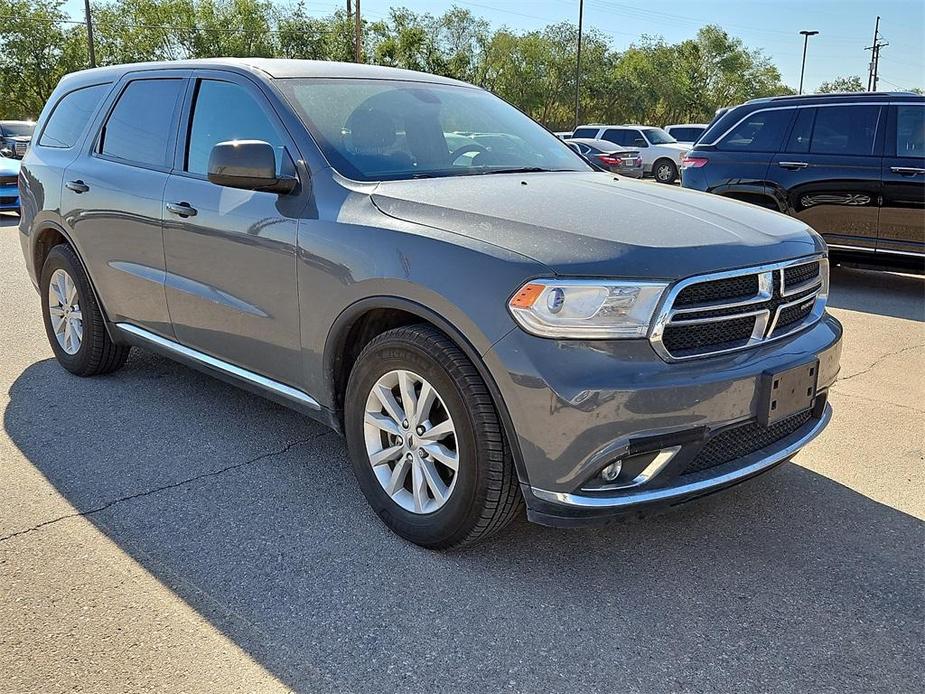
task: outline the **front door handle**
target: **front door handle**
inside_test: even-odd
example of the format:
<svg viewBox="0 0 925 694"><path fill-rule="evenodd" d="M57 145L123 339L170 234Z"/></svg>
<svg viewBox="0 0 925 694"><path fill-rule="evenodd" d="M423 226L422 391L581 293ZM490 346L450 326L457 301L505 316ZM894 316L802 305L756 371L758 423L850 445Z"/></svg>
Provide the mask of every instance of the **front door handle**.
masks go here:
<svg viewBox="0 0 925 694"><path fill-rule="evenodd" d="M806 162L790 161L782 161L777 164L783 168L795 170L800 169L805 169L810 165Z"/></svg>
<svg viewBox="0 0 925 694"><path fill-rule="evenodd" d="M177 203L167 203L166 208L169 212L185 218L196 216L197 210L185 202L181 202Z"/></svg>
<svg viewBox="0 0 925 694"><path fill-rule="evenodd" d="M89 191L90 187L81 180L80 179L72 181L68 181L64 184L68 189L78 194L81 194Z"/></svg>
<svg viewBox="0 0 925 694"><path fill-rule="evenodd" d="M913 176L918 175L925 174L925 169L919 168L909 167L895 166L890 168L892 172L900 174L904 176Z"/></svg>

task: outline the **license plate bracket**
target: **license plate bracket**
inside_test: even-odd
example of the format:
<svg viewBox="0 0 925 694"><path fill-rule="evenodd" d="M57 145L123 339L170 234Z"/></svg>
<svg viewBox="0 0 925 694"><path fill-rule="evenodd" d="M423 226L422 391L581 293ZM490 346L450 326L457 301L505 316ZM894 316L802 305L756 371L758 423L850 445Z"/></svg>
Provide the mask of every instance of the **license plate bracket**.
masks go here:
<svg viewBox="0 0 925 694"><path fill-rule="evenodd" d="M813 406L817 390L818 372L818 359L778 372L765 372L762 376L761 396L758 411L758 421L765 426L769 426L781 420L809 409Z"/></svg>

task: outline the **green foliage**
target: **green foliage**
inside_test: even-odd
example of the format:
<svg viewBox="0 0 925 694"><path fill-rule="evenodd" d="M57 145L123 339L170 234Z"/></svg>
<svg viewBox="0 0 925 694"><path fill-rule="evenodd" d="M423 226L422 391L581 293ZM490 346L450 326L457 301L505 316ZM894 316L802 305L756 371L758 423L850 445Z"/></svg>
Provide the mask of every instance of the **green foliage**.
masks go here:
<svg viewBox="0 0 925 694"><path fill-rule="evenodd" d="M861 92L866 91L866 86L859 76L844 76L835 78L831 81L823 82L817 90L817 93L857 92Z"/></svg>
<svg viewBox="0 0 925 694"><path fill-rule="evenodd" d="M481 86L504 98L551 129L567 129L574 124L577 30L570 22L551 25L540 31L517 32L505 27L493 29L488 22L457 6L438 16L395 7L384 20L363 22L364 58L373 63L445 75ZM716 109L757 97L790 92L766 56L749 48L717 26L704 26L695 38L671 45L658 37L644 36L622 53L615 50L606 36L590 27L583 36L580 93L580 120L584 122L636 122L653 124L708 121ZM99 64L221 56L250 56L349 61L353 59L354 24L343 9L323 18L310 12L307 0L282 8L266 0L102 0L93 3L95 45ZM36 116L61 75L87 66L86 34L83 25L63 22L62 0L0 0L0 16L6 17L0 37L0 116Z"/></svg>

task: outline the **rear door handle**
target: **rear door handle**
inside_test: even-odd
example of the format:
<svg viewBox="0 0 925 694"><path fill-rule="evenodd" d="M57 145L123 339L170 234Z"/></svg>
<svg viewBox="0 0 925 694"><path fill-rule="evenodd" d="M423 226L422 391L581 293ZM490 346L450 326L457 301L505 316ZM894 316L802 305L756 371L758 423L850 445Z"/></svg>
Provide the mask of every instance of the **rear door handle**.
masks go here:
<svg viewBox="0 0 925 694"><path fill-rule="evenodd" d="M196 216L197 210L185 202L181 202L177 203L167 203L166 208L169 212L185 218Z"/></svg>
<svg viewBox="0 0 925 694"><path fill-rule="evenodd" d="M894 166L896 167L891 167L891 171L905 176L913 176L923 174L925 174L925 169L919 168L910 167Z"/></svg>
<svg viewBox="0 0 925 694"><path fill-rule="evenodd" d="M808 168L809 164L805 162L782 161L777 164L783 168L796 170L797 169L803 169Z"/></svg>
<svg viewBox="0 0 925 694"><path fill-rule="evenodd" d="M68 181L64 184L68 189L78 194L85 193L91 188L80 179L72 181Z"/></svg>

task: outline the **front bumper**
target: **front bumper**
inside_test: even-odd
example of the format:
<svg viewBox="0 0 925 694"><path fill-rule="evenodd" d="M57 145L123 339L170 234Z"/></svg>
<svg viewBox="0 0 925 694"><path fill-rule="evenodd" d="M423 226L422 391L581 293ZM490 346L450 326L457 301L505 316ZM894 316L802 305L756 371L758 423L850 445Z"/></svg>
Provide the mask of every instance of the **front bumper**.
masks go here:
<svg viewBox="0 0 925 694"><path fill-rule="evenodd" d="M615 516L676 504L717 491L754 476L790 458L825 427L832 413L825 397L838 372L842 330L837 320L827 315L816 324L789 338L736 353L672 364L661 361L647 341L588 342L547 340L513 330L485 355L506 404L516 436L518 469L531 520L551 525L578 525L603 522ZM817 396L811 416L781 438L731 461L688 475L686 467L717 433L755 423L760 405L760 387L764 372L780 371L818 358ZM680 449L673 462L649 482L631 489L606 492L584 491L605 465L638 452L676 444Z"/></svg>

